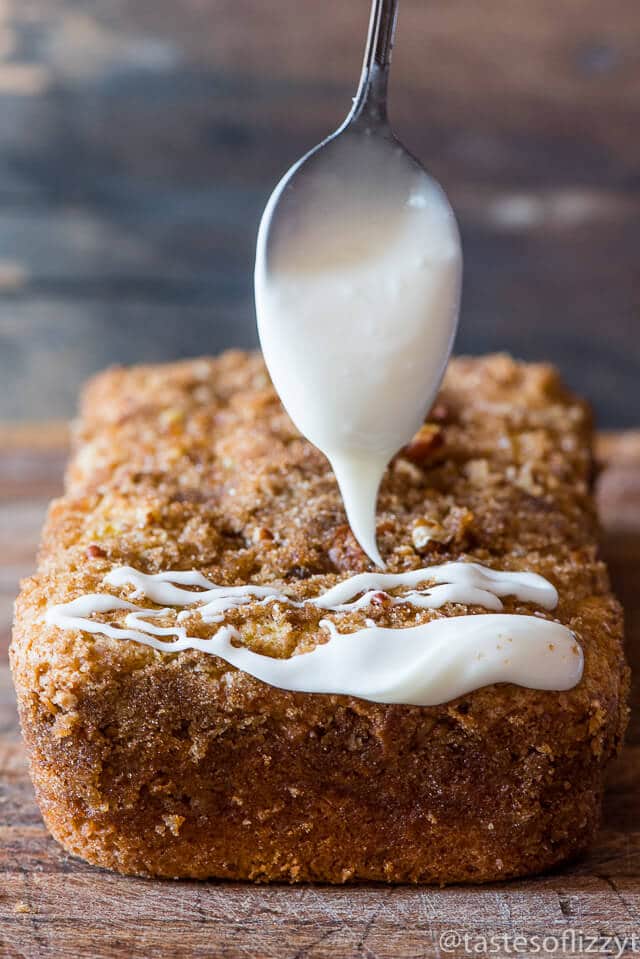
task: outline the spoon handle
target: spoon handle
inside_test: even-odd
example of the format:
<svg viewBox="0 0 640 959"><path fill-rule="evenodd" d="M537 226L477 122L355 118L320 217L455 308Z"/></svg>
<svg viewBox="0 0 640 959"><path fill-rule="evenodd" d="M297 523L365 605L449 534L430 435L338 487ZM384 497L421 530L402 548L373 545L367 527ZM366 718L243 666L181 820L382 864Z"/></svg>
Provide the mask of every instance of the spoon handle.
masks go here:
<svg viewBox="0 0 640 959"><path fill-rule="evenodd" d="M358 90L347 123L362 119L370 123L385 125L387 121L387 88L398 6L399 0L372 0L371 14L363 64Z"/></svg>

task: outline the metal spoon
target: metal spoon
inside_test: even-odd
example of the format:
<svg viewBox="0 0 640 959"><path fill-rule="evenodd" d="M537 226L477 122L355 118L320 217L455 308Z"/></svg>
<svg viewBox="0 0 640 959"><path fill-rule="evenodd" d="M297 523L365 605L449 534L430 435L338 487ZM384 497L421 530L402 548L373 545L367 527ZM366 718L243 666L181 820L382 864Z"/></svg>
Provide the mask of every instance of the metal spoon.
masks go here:
<svg viewBox="0 0 640 959"><path fill-rule="evenodd" d="M328 456L339 484L352 531L363 549L376 564L384 565L376 544L375 514L378 485L389 459L414 435L431 405L450 354L457 323L461 278L460 240L452 210L441 188L395 137L387 120L387 88L398 0L373 0L362 73L351 111L339 129L302 158L285 174L269 199L260 224L256 253L255 286L258 327L265 360L284 405L299 430Z"/></svg>

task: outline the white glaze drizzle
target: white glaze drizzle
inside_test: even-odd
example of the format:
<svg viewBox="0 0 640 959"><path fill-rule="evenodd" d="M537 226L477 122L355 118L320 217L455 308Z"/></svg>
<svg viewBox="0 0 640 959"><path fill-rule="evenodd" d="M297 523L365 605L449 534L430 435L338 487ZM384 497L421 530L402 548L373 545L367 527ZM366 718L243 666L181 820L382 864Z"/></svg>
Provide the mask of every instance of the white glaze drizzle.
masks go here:
<svg viewBox="0 0 640 959"><path fill-rule="evenodd" d="M352 576L316 597L298 602L276 588L256 585L218 586L195 570L145 574L131 567L116 567L105 576L104 582L112 587L134 586L131 598L144 598L171 608L146 608L107 593L87 594L48 609L44 618L49 625L138 642L169 653L192 649L220 657L233 666L273 686L293 691L352 695L375 702L436 705L491 683L508 682L539 689L569 690L581 680L583 665L583 653L572 632L560 624L537 616L492 613L447 617L405 628L384 628L367 619L365 628L341 634L333 621L322 619L319 625L329 632L329 640L309 652L280 660L231 643L242 638L236 628L222 624L211 638L191 637L181 622L196 614L206 623L222 623L226 611L251 603L281 603L298 608L307 605L338 614L371 606L376 597L389 605L409 604L417 608L437 609L447 603L477 605L493 611L503 609L499 596L511 595L549 610L557 605L557 591L547 580L535 573L492 570L475 563L456 562L397 574L365 573ZM123 626L100 622L92 615L126 610ZM171 612L181 606L175 625L161 626L152 621ZM382 589L408 589L402 595L379 594ZM417 589L423 582L436 584Z"/></svg>

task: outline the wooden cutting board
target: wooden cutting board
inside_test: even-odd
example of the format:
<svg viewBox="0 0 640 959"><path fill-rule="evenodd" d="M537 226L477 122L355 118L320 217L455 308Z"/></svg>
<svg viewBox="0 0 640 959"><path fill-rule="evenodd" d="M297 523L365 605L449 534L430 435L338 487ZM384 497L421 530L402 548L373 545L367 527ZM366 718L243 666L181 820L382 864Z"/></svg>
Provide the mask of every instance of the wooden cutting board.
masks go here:
<svg viewBox="0 0 640 959"><path fill-rule="evenodd" d="M87 865L64 853L47 835L34 802L18 730L6 657L11 609L19 577L30 572L47 499L59 492L66 451L66 432L62 425L0 429L0 957L54 957L139 959L193 957L335 959L360 956L369 959L415 959L426 956L541 953L540 936L564 937L564 954L618 953L607 937L636 935L635 951L640 951L640 684L634 681L632 700L633 712L625 750L611 771L602 831L590 854L572 866L540 878L481 887L423 888L364 885L356 887L296 887L126 879ZM599 497L604 527L603 547L617 592L626 607L629 659L640 675L640 432L600 436L597 452L603 468L599 481Z"/></svg>

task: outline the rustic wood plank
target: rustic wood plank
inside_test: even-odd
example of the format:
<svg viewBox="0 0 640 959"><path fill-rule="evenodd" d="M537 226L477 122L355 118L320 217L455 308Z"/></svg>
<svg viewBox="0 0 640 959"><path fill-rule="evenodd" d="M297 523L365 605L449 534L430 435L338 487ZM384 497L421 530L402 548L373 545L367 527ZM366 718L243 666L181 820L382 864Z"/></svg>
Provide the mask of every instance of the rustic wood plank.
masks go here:
<svg viewBox="0 0 640 959"><path fill-rule="evenodd" d="M236 883L167 882L126 879L91 867L68 855L46 833L33 797L16 720L11 683L6 665L0 665L0 959L54 959L71 954L82 959L144 959L155 957L281 957L305 959L340 959L359 955L373 959L404 959L442 955L440 936L448 930L478 935L561 935L573 929L599 936L637 934L640 924L640 688L636 677L632 693L632 719L626 749L610 771L603 827L590 854L566 869L524 882L440 889L362 885L355 888L252 886ZM640 677L640 600L637 594L640 559L640 434L612 434L599 437L598 453L604 467L599 480L599 502L604 525L604 544L615 586L626 607L630 661ZM14 534L4 530L6 554L0 551L9 568L7 588L17 567L33 562L16 538L35 543L46 499L60 489L67 431L40 426L0 429L0 494L8 492L5 521L15 515ZM461 945L447 954L465 955ZM17 564L10 551L17 548Z"/></svg>

